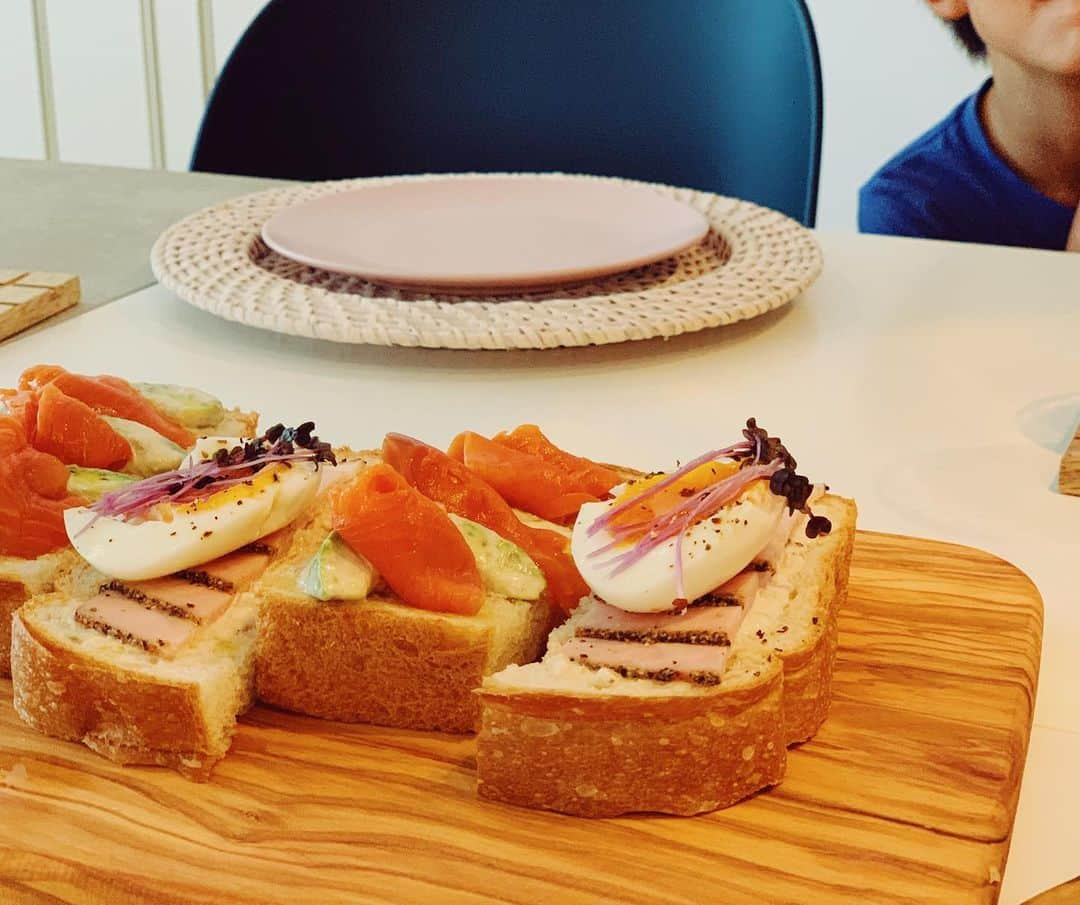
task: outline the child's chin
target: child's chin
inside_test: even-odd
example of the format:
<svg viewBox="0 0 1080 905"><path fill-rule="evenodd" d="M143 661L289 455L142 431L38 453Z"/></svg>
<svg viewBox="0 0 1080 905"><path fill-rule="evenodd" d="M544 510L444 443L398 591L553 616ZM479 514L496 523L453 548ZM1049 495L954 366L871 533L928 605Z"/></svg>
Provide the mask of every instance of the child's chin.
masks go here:
<svg viewBox="0 0 1080 905"><path fill-rule="evenodd" d="M1063 29L1050 41L1042 42L1033 50L1031 62L1043 70L1060 76L1080 77L1080 26Z"/></svg>

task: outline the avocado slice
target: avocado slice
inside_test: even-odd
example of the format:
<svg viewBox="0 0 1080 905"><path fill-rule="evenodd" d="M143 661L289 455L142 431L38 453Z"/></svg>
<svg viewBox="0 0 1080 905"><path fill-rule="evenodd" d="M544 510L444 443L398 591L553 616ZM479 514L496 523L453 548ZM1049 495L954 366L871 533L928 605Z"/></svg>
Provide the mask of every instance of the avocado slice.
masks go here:
<svg viewBox="0 0 1080 905"><path fill-rule="evenodd" d="M95 501L107 493L117 490L137 480L136 476L107 470L68 465L69 477L67 484L67 489L69 493L79 496L91 502Z"/></svg>
<svg viewBox="0 0 1080 905"><path fill-rule="evenodd" d="M358 600L366 598L375 582L376 575L374 567L363 557L358 554L335 532L331 532L322 543L300 577L299 584L304 593L319 600Z"/></svg>
<svg viewBox="0 0 1080 905"><path fill-rule="evenodd" d="M486 586L493 593L509 598L528 600L538 599L546 587L546 581L542 572L532 559L519 547L486 527L452 513L448 513L450 518L458 528L475 556L477 565Z"/></svg>
<svg viewBox="0 0 1080 905"><path fill-rule="evenodd" d="M213 427L221 422L225 416L225 409L220 400L204 391L189 387L169 384L145 383L134 383L135 388L145 397L164 415L188 428L196 429Z"/></svg>
<svg viewBox="0 0 1080 905"><path fill-rule="evenodd" d="M135 421L109 416L102 416L105 421L130 444L133 452L133 458L124 469L125 473L145 477L169 471L179 467L186 454L183 448L150 428Z"/></svg>

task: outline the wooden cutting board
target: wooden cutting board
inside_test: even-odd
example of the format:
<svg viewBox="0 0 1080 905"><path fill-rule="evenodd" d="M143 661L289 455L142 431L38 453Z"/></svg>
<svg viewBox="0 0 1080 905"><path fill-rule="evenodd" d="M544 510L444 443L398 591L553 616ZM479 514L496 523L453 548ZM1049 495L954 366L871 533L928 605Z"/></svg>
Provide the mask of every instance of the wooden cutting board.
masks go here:
<svg viewBox="0 0 1080 905"><path fill-rule="evenodd" d="M1080 425L1078 425L1075 435L1063 454L1059 469L1059 490L1063 493L1080 497Z"/></svg>
<svg viewBox="0 0 1080 905"><path fill-rule="evenodd" d="M472 739L321 722L258 707L244 719L233 748L208 785L196 785L162 769L116 767L78 746L43 738L24 728L7 703L0 704L0 811L0 902L218 903L498 902L667 903L738 902L994 902L1004 868L1030 729L1041 642L1042 603L1030 580L1007 563L974 549L890 535L859 533L841 629L833 712L817 738L792 751L784 784L724 811L696 818L644 816L590 821L478 801L474 794Z"/></svg>

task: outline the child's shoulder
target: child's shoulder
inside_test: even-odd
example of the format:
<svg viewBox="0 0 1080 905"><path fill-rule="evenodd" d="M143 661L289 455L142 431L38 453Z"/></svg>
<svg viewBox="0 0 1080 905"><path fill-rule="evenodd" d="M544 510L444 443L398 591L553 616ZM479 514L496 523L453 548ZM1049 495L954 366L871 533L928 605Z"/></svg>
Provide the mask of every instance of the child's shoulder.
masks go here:
<svg viewBox="0 0 1080 905"><path fill-rule="evenodd" d="M978 129L978 93L965 99L937 124L892 157L862 186L859 195L859 229L865 232L933 238L958 238L952 234L951 215L954 210L965 209L967 197L972 191L977 192L982 153L971 130Z"/></svg>

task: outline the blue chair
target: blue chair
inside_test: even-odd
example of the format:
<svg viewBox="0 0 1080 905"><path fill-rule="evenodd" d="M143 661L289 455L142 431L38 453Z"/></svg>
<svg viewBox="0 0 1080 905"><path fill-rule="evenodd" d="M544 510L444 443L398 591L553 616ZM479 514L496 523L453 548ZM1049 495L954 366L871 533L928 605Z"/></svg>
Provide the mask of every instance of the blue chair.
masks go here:
<svg viewBox="0 0 1080 905"><path fill-rule="evenodd" d="M820 66L811 18L803 0L341 0L271 0L247 30L224 67L205 113L191 164L193 170L310 180L408 173L474 171L556 171L605 174L674 184L742 197L780 210L810 226L816 209L822 123Z"/></svg>

